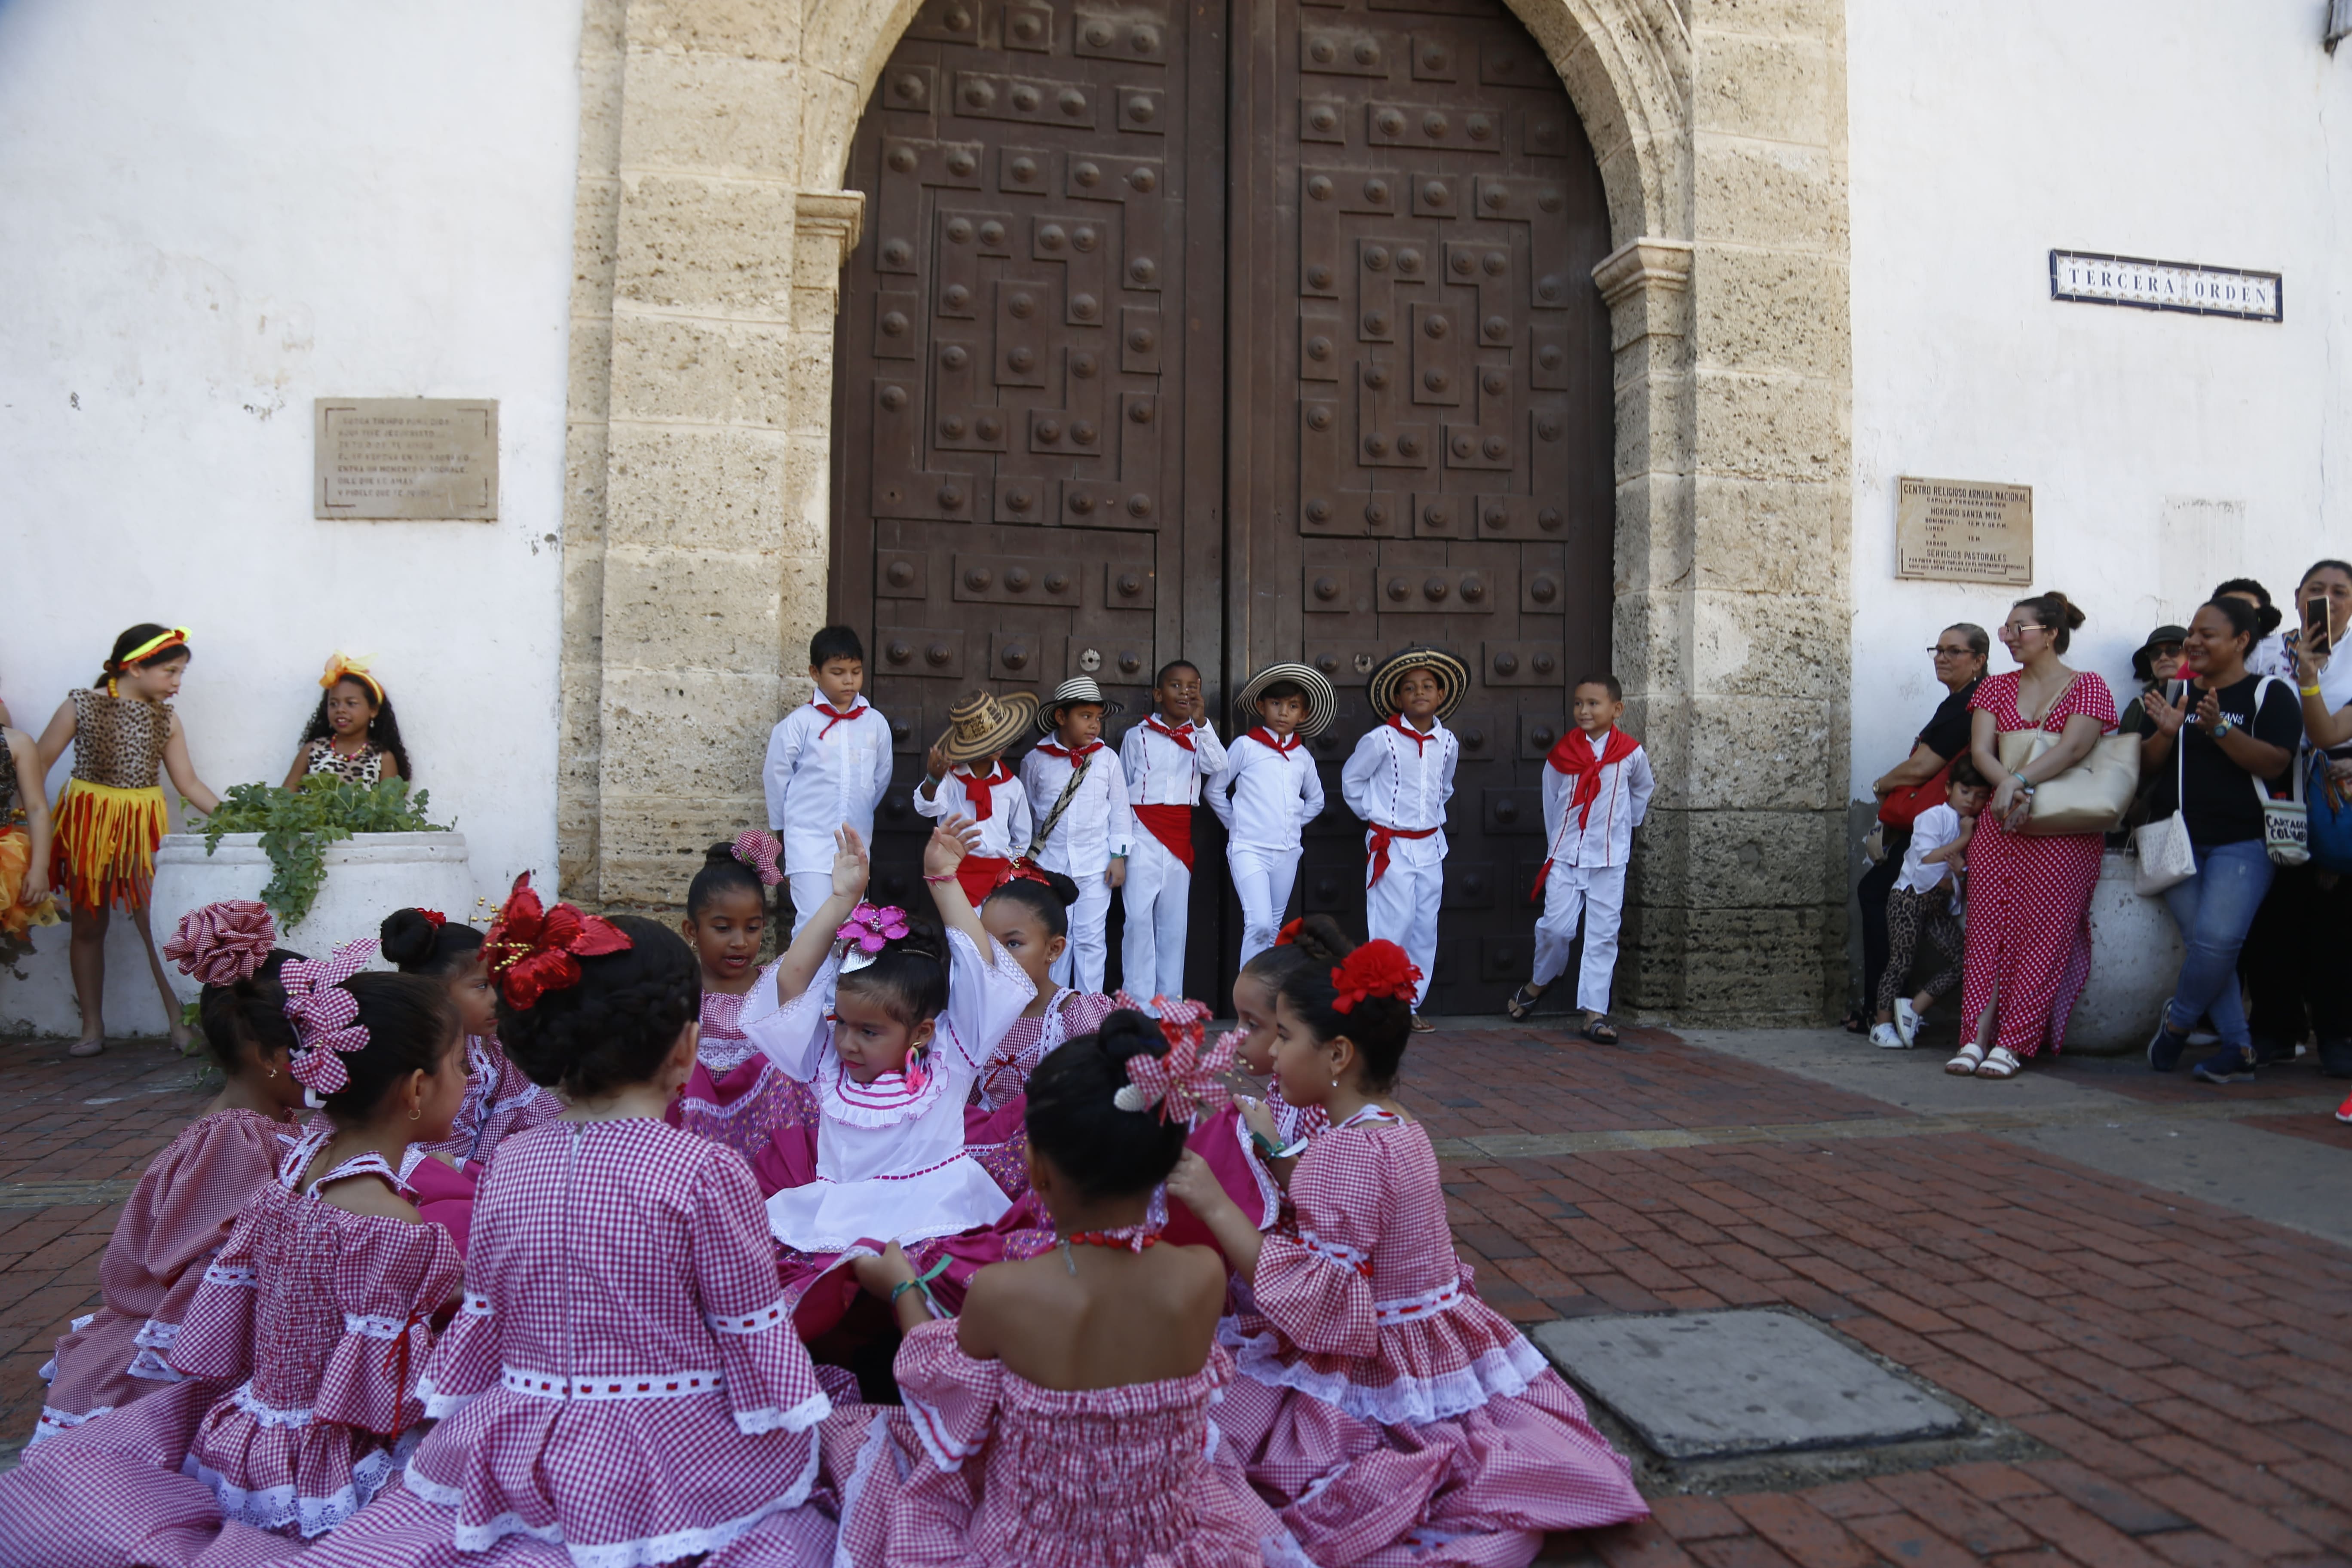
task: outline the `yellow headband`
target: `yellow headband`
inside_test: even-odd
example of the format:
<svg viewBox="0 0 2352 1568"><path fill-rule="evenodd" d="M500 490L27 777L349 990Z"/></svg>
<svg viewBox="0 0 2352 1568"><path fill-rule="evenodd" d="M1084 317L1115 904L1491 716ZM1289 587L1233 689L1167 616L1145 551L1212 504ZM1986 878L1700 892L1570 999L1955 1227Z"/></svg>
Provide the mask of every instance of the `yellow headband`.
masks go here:
<svg viewBox="0 0 2352 1568"><path fill-rule="evenodd" d="M331 689L339 680L347 677L361 681L373 695L379 708L385 700L382 685L368 672L373 655L353 658L337 650L328 660L319 683L322 689Z"/></svg>
<svg viewBox="0 0 2352 1568"><path fill-rule="evenodd" d="M126 668L167 649L186 645L189 634L185 627L173 627L157 635L129 652L115 663L118 668Z"/></svg>

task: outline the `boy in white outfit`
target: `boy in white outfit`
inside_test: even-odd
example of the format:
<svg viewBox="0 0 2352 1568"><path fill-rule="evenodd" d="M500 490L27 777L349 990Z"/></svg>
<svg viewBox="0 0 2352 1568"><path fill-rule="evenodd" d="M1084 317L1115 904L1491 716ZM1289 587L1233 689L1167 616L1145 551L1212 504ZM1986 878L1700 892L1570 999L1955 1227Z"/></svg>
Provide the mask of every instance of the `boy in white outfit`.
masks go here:
<svg viewBox="0 0 2352 1568"><path fill-rule="evenodd" d="M1304 664L1286 663L1269 667L1251 679L1236 700L1236 708L1256 722L1226 748L1226 771L1210 783L1210 807L1229 831L1228 866L1244 920L1239 963L1244 964L1274 942L1287 906L1301 858L1303 826L1320 814L1326 802L1315 762L1304 742L1328 727L1336 713L1336 694L1322 673Z"/></svg>
<svg viewBox="0 0 2352 1568"><path fill-rule="evenodd" d="M1067 910L1068 944L1049 968L1055 984L1091 994L1102 992L1107 957L1107 917L1112 889L1123 885L1134 829L1124 774L1117 757L1099 738L1106 711L1117 710L1092 678L1080 677L1063 682L1043 706L1037 723L1053 736L1034 747L1021 765L1021 782L1036 827L1027 853L1039 868L1068 876L1079 887L1078 900Z"/></svg>
<svg viewBox="0 0 2352 1568"><path fill-rule="evenodd" d="M1212 779L1226 771L1226 752L1212 726L1202 718L1202 679L1196 666L1178 659L1160 668L1152 689L1156 710L1126 732L1118 749L1136 827L1128 862L1122 950L1124 988L1135 997L1182 997L1193 858L1193 819L1204 777Z"/></svg>
<svg viewBox="0 0 2352 1568"><path fill-rule="evenodd" d="M1037 710L1034 693L1018 692L1001 698L985 691L974 691L950 710L949 731L933 745L928 756L926 779L915 791L913 804L919 815L940 821L961 816L971 819L979 830L978 845L957 866L956 876L975 909L983 903L1017 858L1026 856L1032 840L1032 812L1019 779L1002 761L1003 752L1026 731Z"/></svg>
<svg viewBox="0 0 2352 1568"><path fill-rule="evenodd" d="M1581 918L1585 939L1578 991L1585 1039L1612 1045L1619 1035L1608 1016L1633 832L1642 823L1655 788L1651 764L1638 741L1615 727L1623 711L1621 684L1612 674L1580 679L1574 689L1572 714L1577 727L1552 750L1543 775L1542 800L1549 843L1536 890L1544 896L1545 910L1537 925L1532 978L1507 1004L1512 1018L1525 1018L1550 983L1563 973Z"/></svg>
<svg viewBox="0 0 2352 1568"><path fill-rule="evenodd" d="M1393 656L1372 672L1366 685L1370 703L1384 722L1361 737L1342 772L1342 795L1349 808L1367 823L1367 937L1398 942L1423 973L1415 995L1414 1029L1430 1029L1418 1012L1433 981L1446 842L1444 829L1459 756L1458 740L1442 722L1466 689L1466 667L1442 650L1414 647Z"/></svg>
<svg viewBox="0 0 2352 1568"><path fill-rule="evenodd" d="M892 741L887 722L861 695L864 669L862 643L853 627L834 625L819 630L811 640L809 674L816 689L810 701L793 710L773 727L761 773L770 827L782 842L785 871L793 904L793 931L796 935L816 908L830 897L835 831L846 824L870 843L875 814L888 787L892 772Z"/></svg>

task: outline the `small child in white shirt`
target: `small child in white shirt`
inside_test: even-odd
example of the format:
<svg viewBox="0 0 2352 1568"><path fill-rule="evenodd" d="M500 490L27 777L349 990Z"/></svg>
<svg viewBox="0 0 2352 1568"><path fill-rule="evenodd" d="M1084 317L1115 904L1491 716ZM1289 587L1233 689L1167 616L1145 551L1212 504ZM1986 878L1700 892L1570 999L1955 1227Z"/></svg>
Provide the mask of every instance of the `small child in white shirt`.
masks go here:
<svg viewBox="0 0 2352 1568"><path fill-rule="evenodd" d="M1069 877L1078 889L1077 900L1066 910L1068 945L1050 968L1053 983L1088 994L1102 992L1107 956L1107 920L1112 889L1123 885L1134 826L1119 758L1099 739L1106 711L1117 710L1092 678L1079 677L1063 682L1042 707L1037 725L1052 734L1031 750L1021 766L1021 784L1034 822L1034 837L1025 851L1040 868Z"/></svg>
<svg viewBox="0 0 2352 1568"><path fill-rule="evenodd" d="M938 821L967 816L973 822L977 836L957 868L957 878L975 909L981 906L1018 858L1027 857L1032 840L1033 813L1018 776L1002 760L1004 752L1026 732L1037 711L1034 693L1018 691L1001 698L984 690L969 693L950 710L950 729L929 750L925 781L913 793L917 814Z"/></svg>
<svg viewBox="0 0 2352 1568"><path fill-rule="evenodd" d="M770 826L782 842L785 874L793 902L793 935L829 896L836 830L846 825L870 842L876 810L888 788L892 769L892 741L887 722L860 694L865 673L862 643L853 627L833 625L818 631L811 640L809 674L816 689L809 702L789 712L772 730L761 774Z"/></svg>
<svg viewBox="0 0 2352 1568"><path fill-rule="evenodd" d="M1336 718L1336 694L1325 675L1306 664L1285 663L1268 667L1252 678L1236 699L1236 709L1255 725L1226 747L1226 770L1209 783L1210 807L1229 831L1228 865L1244 921L1239 962L1244 964L1274 942L1292 893L1303 849L1303 826L1321 813L1326 802L1315 760L1304 745Z"/></svg>
<svg viewBox="0 0 2352 1568"><path fill-rule="evenodd" d="M1914 822L1900 876L1889 896L1886 917L1889 942L1888 960L1877 998L1877 1017L1870 1037L1873 1044L1888 1049L1913 1047L1927 1007L1961 980L1966 935L1958 916L1963 901L1964 858L1979 815L1990 795L1990 786L1967 754L1954 760L1948 775L1946 803L1923 811ZM1900 994L1918 953L1923 935L1942 955L1945 963L1912 997Z"/></svg>
<svg viewBox="0 0 2352 1568"><path fill-rule="evenodd" d="M1182 996L1193 863L1193 820L1203 780L1213 780L1226 770L1226 750L1202 716L1202 677L1194 664L1178 658L1160 667L1152 691L1156 710L1128 730L1118 748L1136 828L1128 862L1122 946L1124 988L1134 997Z"/></svg>
<svg viewBox="0 0 2352 1568"><path fill-rule="evenodd" d="M1366 823L1366 895L1368 936L1397 942L1422 972L1414 1000L1413 1029L1423 1033L1433 1027L1419 1015L1434 975L1446 841L1444 829L1459 756L1459 742L1443 722L1466 691L1468 670L1461 661L1437 648L1414 647L1390 657L1370 674L1367 693L1381 723L1360 738L1341 773L1342 797L1349 809Z"/></svg>

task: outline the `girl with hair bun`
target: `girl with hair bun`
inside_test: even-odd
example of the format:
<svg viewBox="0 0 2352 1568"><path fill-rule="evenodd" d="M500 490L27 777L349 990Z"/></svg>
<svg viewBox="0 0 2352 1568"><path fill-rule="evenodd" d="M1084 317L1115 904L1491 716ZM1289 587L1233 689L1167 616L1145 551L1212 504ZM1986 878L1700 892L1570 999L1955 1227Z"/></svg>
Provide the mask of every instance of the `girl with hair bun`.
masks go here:
<svg viewBox="0 0 2352 1568"><path fill-rule="evenodd" d="M1059 872L1044 869L1019 860L981 907L981 924L1029 978L1036 993L996 1044L977 1088L975 1102L985 1112L1009 1108L1040 1062L1064 1041L1094 1032L1119 1003L1110 994L1076 992L1055 982L1050 972L1069 947L1068 912L1081 892L1074 879Z"/></svg>
<svg viewBox="0 0 2352 1568"><path fill-rule="evenodd" d="M100 1268L102 1307L57 1342L44 1407L30 1441L36 1444L181 1380L165 1363L211 1258L227 1238L242 1206L272 1174L305 1096L288 1068L296 1040L276 977L282 964L301 956L275 947L275 925L266 906L240 900L207 905L184 916L163 953L203 985L198 1011L208 1052L226 1081L220 1092L147 1167L119 1218Z"/></svg>
<svg viewBox="0 0 2352 1568"><path fill-rule="evenodd" d="M457 1304L462 1268L448 1232L419 1218L396 1170L409 1139L444 1137L465 1089L457 1020L441 987L421 978L362 971L375 944L355 942L323 961L282 961L276 973L296 1039L284 1068L329 1121L296 1142L248 1200L207 1269L163 1360L184 1381L41 1445L0 1493L0 1561L106 1565L255 1560L272 1554L264 1544L216 1540L255 1531L309 1541L341 1527L386 1487L427 1412L420 1382L439 1316Z"/></svg>
<svg viewBox="0 0 2352 1568"><path fill-rule="evenodd" d="M1295 1215L1263 1237L1196 1153L1185 1154L1169 1185L1206 1224L1248 1288L1248 1307L1219 1331L1240 1371L1215 1415L1222 1436L1314 1562L1330 1568L1411 1554L1416 1564L1528 1562L1548 1531L1588 1530L1646 1515L1626 1463L1588 1423L1581 1403L1518 1331L1479 1300L1452 1246L1438 1163L1427 1131L1394 1099L1419 974L1402 949L1382 940L1353 949L1335 967L1300 966L1283 982L1277 999L1274 1068L1285 1099L1325 1109L1332 1126L1309 1142L1288 1178Z"/></svg>
<svg viewBox="0 0 2352 1568"><path fill-rule="evenodd" d="M465 1042L467 1089L448 1137L436 1142L411 1144L411 1150L441 1156L461 1167L480 1168L503 1139L556 1118L563 1108L555 1095L533 1083L504 1052L499 1044L496 994L489 982L482 932L428 909L404 908L385 918L380 928L380 952L402 973L441 981L458 1016Z"/></svg>
<svg viewBox="0 0 2352 1568"><path fill-rule="evenodd" d="M953 1562L988 1568L1076 1568L1146 1563L1170 1568L1247 1568L1305 1558L1212 1431L1212 1406L1234 1379L1231 1354L1215 1342L1226 1273L1208 1248L1164 1244L1150 1220L1155 1189L1177 1163L1194 1114L1222 1101L1224 1050L1202 1053L1201 1008L1171 1005L1161 1020L1124 1009L1049 1053L1030 1079L1026 1109L1033 1192L1053 1219L1059 1244L1039 1257L985 1267L973 1276L959 1319L942 1319L917 1267L896 1244L855 1266L865 1289L891 1307L906 1336L895 1358L901 1406L844 1412L838 1452L856 1458L837 1487L843 1500L838 1561L861 1568L912 1562Z"/></svg>
<svg viewBox="0 0 2352 1568"><path fill-rule="evenodd" d="M480 1183L463 1307L425 1368L425 1411L438 1422L408 1458L402 1488L304 1560L332 1567L568 1563L652 1564L700 1557L708 1568L825 1560L832 1524L805 1505L817 1468L816 1426L831 1408L782 1300L756 1186L740 1157L662 1120L695 1065L698 991L696 959L674 931L645 918L590 916L567 904L544 907L522 877L485 939L506 1050L536 1080L569 1101L560 1119L507 1138Z"/></svg>
<svg viewBox="0 0 2352 1568"><path fill-rule="evenodd" d="M712 844L688 889L680 932L697 957L700 979L699 1037L696 1065L681 1095L666 1114L670 1124L726 1145L751 1161L778 1134L814 1129L818 1117L808 1086L793 1079L768 1059L740 1026L747 996L772 984L781 958L762 968L757 962L768 924L767 890L782 882L780 842L773 834L748 829L731 842Z"/></svg>

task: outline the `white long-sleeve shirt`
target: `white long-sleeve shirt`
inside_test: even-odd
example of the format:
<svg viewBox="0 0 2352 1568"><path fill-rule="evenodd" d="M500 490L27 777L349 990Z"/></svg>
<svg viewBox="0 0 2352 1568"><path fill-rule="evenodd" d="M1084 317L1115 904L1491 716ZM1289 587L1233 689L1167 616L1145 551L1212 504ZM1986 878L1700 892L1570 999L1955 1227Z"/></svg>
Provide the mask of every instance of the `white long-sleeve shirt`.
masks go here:
<svg viewBox="0 0 2352 1568"><path fill-rule="evenodd" d="M1171 728L1156 714L1129 728L1119 743L1118 752L1131 805L1194 806L1200 802L1202 783L1225 771L1228 752L1210 725L1197 721ZM1176 737L1180 734L1192 742L1189 751Z"/></svg>
<svg viewBox="0 0 2352 1568"><path fill-rule="evenodd" d="M1210 782L1207 793L1211 808L1228 830L1233 847L1295 852L1300 849L1304 825L1322 812L1326 802L1314 758L1296 736L1288 747L1278 749L1257 738L1265 731L1255 730L1235 739L1226 749L1226 771Z"/></svg>
<svg viewBox="0 0 2352 1568"><path fill-rule="evenodd" d="M1390 846L1391 858L1412 865L1442 862L1447 847L1444 828L1459 755L1459 740L1437 720L1426 733L1403 728L1411 722L1399 718L1374 729L1360 738L1341 773L1342 795L1349 809L1370 825L1411 832L1436 828L1431 837L1419 839L1395 838Z"/></svg>
<svg viewBox="0 0 2352 1568"><path fill-rule="evenodd" d="M971 853L995 858L1016 858L1027 853L1032 837L1032 812L1018 777L1003 768L1000 759L997 768L1007 775L990 787L991 813L985 819L977 818L966 781L974 775L965 764L956 764L929 793L919 786L913 796L918 814L940 821L956 816L973 816L981 831L979 847Z"/></svg>
<svg viewBox="0 0 2352 1568"><path fill-rule="evenodd" d="M875 814L888 787L892 770L892 743L888 724L861 696L845 716L814 699L787 714L772 730L762 771L769 824L782 840L787 871L829 868L835 851L834 831L846 823L871 843Z"/></svg>
<svg viewBox="0 0 2352 1568"><path fill-rule="evenodd" d="M1036 854L1038 866L1079 879L1102 876L1112 857L1129 854L1135 832L1123 773L1115 752L1099 740L1078 754L1089 763L1072 800ZM1051 739L1034 747L1022 763L1021 781L1035 823L1041 828L1077 769L1071 752Z"/></svg>
<svg viewBox="0 0 2352 1568"><path fill-rule="evenodd" d="M1630 754L1601 770L1598 792L1588 809L1570 809L1577 778L1548 764L1542 772L1542 807L1549 837L1548 859L1559 865L1601 868L1623 866L1629 862L1633 830L1642 823L1656 786L1645 748L1637 745ZM1583 739L1597 758L1602 753L1606 740Z"/></svg>

